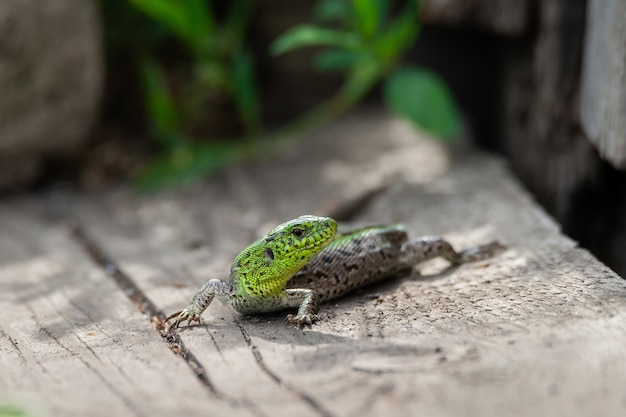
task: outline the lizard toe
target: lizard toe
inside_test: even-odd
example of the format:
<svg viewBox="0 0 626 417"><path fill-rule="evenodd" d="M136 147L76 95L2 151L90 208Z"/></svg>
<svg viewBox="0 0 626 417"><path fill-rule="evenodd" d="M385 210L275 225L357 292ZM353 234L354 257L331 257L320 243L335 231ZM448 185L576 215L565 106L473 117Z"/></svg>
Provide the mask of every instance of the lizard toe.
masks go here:
<svg viewBox="0 0 626 417"><path fill-rule="evenodd" d="M312 324L319 320L319 317L315 314L303 314L294 316L290 314L285 318L285 324L294 326L300 329L307 327L311 327Z"/></svg>
<svg viewBox="0 0 626 417"><path fill-rule="evenodd" d="M285 317L284 322L285 326L291 326L296 325L296 321L293 315L291 314L289 314Z"/></svg>
<svg viewBox="0 0 626 417"><path fill-rule="evenodd" d="M168 327L170 331L178 328L181 323L187 322L187 327L194 321L200 322L200 315L192 311L187 308L182 310L174 313L167 317L166 322L168 324L170 320L174 319L172 325Z"/></svg>

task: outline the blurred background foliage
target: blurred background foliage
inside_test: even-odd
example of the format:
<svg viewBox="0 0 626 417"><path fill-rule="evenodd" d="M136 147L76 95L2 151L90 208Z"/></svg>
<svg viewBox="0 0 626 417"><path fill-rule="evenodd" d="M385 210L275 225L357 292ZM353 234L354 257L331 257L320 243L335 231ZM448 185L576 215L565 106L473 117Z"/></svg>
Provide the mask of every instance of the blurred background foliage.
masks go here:
<svg viewBox="0 0 626 417"><path fill-rule="evenodd" d="M25 410L21 407L13 405L5 404L0 404L0 417L28 417L32 415Z"/></svg>
<svg viewBox="0 0 626 417"><path fill-rule="evenodd" d="M444 139L454 138L460 131L459 115L452 94L439 76L425 68L403 64L402 57L416 41L419 33L418 4L413 0L318 0L313 7L310 20L290 28L268 44L259 45L252 30L257 3L253 0L236 0L225 2L206 0L130 0L126 2L102 1L108 67L109 79L120 74L125 81L108 93L114 112L143 115L141 126L155 144L155 156L141 168L135 182L141 190L152 190L193 181L213 173L231 163L273 153L309 131L323 125L353 107L377 86L381 84L382 98L388 107L420 128ZM335 92L312 108L273 127L263 122L263 77L257 68L256 57L261 54L276 57L304 47L316 47L317 54L311 63L316 72L338 72L344 80ZM141 100L128 100L129 91L139 96Z"/></svg>

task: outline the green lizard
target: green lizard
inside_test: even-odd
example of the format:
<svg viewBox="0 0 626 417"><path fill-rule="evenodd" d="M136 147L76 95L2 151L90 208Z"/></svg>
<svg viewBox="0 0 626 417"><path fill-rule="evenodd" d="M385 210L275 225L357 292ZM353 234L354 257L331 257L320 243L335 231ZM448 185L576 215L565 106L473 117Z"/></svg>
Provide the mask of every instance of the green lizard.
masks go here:
<svg viewBox="0 0 626 417"><path fill-rule="evenodd" d="M215 297L243 314L271 312L291 308L299 308L295 316L289 314L286 318L286 323L300 327L311 324L318 319L316 314L321 303L338 297L358 287L404 273L409 273L416 264L439 256L456 265L488 258L504 247L496 242L458 252L443 238L427 237L409 241L404 226L400 225L367 227L345 234L337 235L337 223L331 218L306 215L279 225L239 253L233 261L229 282L213 279L206 282L197 293L188 307L169 316L166 321L174 319L173 328L178 327L181 322L199 321L200 316Z"/></svg>

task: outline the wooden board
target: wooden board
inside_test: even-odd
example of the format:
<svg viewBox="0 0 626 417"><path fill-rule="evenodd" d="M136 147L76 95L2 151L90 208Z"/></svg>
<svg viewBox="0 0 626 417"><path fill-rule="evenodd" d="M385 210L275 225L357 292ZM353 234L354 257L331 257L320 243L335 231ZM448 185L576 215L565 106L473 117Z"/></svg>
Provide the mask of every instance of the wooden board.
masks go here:
<svg viewBox="0 0 626 417"><path fill-rule="evenodd" d="M444 1L434 0L420 1L420 16L423 22L428 25L437 24L444 26L469 27L473 26L505 36L520 36L528 26L531 15L531 3L527 0L492 0L487 2L479 0L448 0Z"/></svg>
<svg viewBox="0 0 626 417"><path fill-rule="evenodd" d="M74 416L147 416L197 412L201 409L214 412L227 412L231 406L215 399L198 383L183 362L174 360L167 346L114 283L89 260L58 221L45 217L44 202L40 198L5 202L0 208L0 309L3 318L0 327L0 406L4 402L41 410L41 415ZM190 384L177 384L188 379Z"/></svg>
<svg viewBox="0 0 626 417"><path fill-rule="evenodd" d="M206 372L215 393L199 382L181 357L170 351L153 326L58 224L45 221L38 198L6 202L0 217L2 331L0 343L2 367L10 371L0 374L0 391L16 396L34 396L57 415L160 415L179 413L195 416L229 413L263 416L500 415L621 415L626 403L623 385L626 379L626 286L623 280L569 240L520 187L499 159L476 153L462 143L449 148L414 133L407 125L377 111L346 118L308 139L274 161L229 170L201 186L157 196L139 196L125 189L99 194L59 193L54 201L63 201L93 239L161 312L170 313L184 306L207 278L226 278L231 260L240 249L278 223L301 214L325 214L373 189L385 189L367 204L357 207L355 221L371 223L404 222L412 235L443 234L458 248L498 238L510 249L491 260L449 269L444 261L433 261L420 268L421 274L373 286L322 307L322 321L308 330L287 329L282 323L284 313L242 318L217 301L204 313L204 323L180 330L181 339Z"/></svg>
<svg viewBox="0 0 626 417"><path fill-rule="evenodd" d="M626 98L626 27L623 22L626 17L626 2L618 0L590 0L587 12L581 91L580 111L581 121L586 133L594 144L603 158L610 162L615 167L622 170L626 169Z"/></svg>

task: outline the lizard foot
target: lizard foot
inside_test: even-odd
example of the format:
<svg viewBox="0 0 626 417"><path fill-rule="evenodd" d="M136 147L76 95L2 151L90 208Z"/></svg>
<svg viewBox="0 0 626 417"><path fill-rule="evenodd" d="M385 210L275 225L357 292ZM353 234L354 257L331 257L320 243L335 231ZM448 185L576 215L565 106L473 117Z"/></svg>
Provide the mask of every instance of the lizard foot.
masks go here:
<svg viewBox="0 0 626 417"><path fill-rule="evenodd" d="M474 262L490 258L503 251L507 249L505 246L496 241L495 241L479 246L465 250L460 253L461 263L470 262Z"/></svg>
<svg viewBox="0 0 626 417"><path fill-rule="evenodd" d="M319 320L318 315L314 314L299 314L295 316L288 314L285 319L285 324L294 326L300 329L305 326L310 327L314 323Z"/></svg>
<svg viewBox="0 0 626 417"><path fill-rule="evenodd" d="M188 307L184 309L176 312L172 314L166 318L166 323L169 323L170 320L175 319L171 326L169 326L168 331L172 329L178 328L181 322L187 321L187 324L190 325L194 321L200 322L200 315L194 312Z"/></svg>

